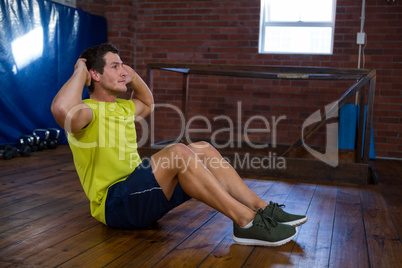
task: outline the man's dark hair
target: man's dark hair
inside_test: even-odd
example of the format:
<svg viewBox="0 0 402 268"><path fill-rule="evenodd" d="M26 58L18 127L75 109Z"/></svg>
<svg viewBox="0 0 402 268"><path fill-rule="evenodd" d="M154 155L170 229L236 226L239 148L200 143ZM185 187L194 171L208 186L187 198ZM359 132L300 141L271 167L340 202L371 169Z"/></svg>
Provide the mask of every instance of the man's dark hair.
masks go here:
<svg viewBox="0 0 402 268"><path fill-rule="evenodd" d="M84 58L87 59L86 64L88 71L91 69L103 74L105 64L106 64L104 57L106 53L111 52L116 54L120 53L119 52L113 45L106 43L91 47L87 49L81 54L80 58ZM94 88L93 81L91 81L91 84L88 88L90 95L94 90Z"/></svg>

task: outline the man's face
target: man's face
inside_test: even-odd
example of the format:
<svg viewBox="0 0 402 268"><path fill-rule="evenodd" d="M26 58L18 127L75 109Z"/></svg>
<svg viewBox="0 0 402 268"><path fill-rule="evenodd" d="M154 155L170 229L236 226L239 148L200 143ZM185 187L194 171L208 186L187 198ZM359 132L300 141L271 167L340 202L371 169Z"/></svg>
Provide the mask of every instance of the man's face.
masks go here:
<svg viewBox="0 0 402 268"><path fill-rule="evenodd" d="M99 84L103 89L116 96L127 91L126 82L127 72L123 67L123 63L120 58L119 55L111 52L107 52L104 57L105 63L103 74L99 74Z"/></svg>

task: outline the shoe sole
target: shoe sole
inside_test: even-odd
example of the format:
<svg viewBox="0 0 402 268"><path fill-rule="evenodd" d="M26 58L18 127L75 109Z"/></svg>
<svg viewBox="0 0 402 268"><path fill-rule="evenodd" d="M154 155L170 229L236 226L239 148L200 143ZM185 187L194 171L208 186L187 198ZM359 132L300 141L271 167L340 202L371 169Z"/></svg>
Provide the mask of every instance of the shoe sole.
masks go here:
<svg viewBox="0 0 402 268"><path fill-rule="evenodd" d="M296 233L290 237L276 242L272 242L261 240L251 239L243 238L239 238L234 235L233 233L232 238L237 244L243 245L254 246L264 246L273 247L280 246L292 240L298 233L298 229L296 226Z"/></svg>
<svg viewBox="0 0 402 268"><path fill-rule="evenodd" d="M291 225L297 227L295 226L299 226L307 222L308 218L306 217L302 218L301 219L289 222L280 222L283 224Z"/></svg>

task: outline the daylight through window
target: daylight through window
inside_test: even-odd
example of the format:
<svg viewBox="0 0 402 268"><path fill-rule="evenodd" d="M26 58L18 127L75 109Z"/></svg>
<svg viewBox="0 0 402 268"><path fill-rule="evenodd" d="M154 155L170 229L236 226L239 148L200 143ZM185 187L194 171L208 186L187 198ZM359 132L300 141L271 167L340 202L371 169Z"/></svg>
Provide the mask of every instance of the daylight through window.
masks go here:
<svg viewBox="0 0 402 268"><path fill-rule="evenodd" d="M332 54L333 48L333 43L335 19L336 0L261 0L260 36L259 45L259 53L309 54Z"/></svg>

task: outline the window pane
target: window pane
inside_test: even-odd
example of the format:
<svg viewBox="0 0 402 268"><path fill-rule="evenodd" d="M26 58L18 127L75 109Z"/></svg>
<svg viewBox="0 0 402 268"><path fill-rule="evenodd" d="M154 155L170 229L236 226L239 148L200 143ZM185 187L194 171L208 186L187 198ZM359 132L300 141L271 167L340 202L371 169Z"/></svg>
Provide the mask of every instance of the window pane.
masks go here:
<svg viewBox="0 0 402 268"><path fill-rule="evenodd" d="M275 22L285 22L283 21L292 22L302 21L305 22L319 22L317 21L325 22L332 21L332 16L333 12L332 8L333 2L332 0L267 0L266 11L266 22L272 21Z"/></svg>
<svg viewBox="0 0 402 268"><path fill-rule="evenodd" d="M301 13L299 9L299 1L302 1L300 0L267 0L268 4L266 5L267 11L266 9L266 14L268 14L266 17L266 22L273 21L299 21Z"/></svg>
<svg viewBox="0 0 402 268"><path fill-rule="evenodd" d="M299 10L303 10L303 14L301 20L306 22L309 21L331 21L333 20L332 16L333 12L332 11L332 7L333 1L331 0L324 1L322 0L303 0L305 1L300 1L302 5Z"/></svg>
<svg viewBox="0 0 402 268"><path fill-rule="evenodd" d="M332 27L265 27L265 45L264 50L265 52L282 53L299 53L322 54L328 54L332 53L331 49L332 31Z"/></svg>

